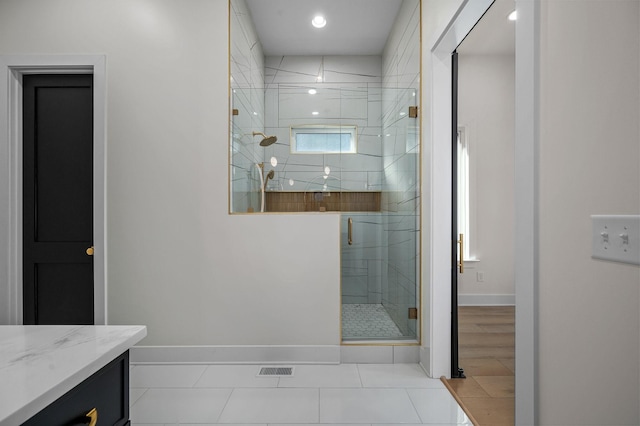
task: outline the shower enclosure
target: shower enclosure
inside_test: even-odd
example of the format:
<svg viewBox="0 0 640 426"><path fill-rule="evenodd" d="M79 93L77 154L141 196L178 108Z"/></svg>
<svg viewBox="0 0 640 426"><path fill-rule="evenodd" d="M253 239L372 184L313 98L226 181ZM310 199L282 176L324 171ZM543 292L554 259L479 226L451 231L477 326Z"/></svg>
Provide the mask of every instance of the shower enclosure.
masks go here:
<svg viewBox="0 0 640 426"><path fill-rule="evenodd" d="M250 17L250 12L243 0L231 0L231 68L230 211L234 213L278 212L339 212L341 216L341 266L342 340L346 343L368 342L417 343L420 339L420 180L420 83L419 0L403 0L384 52L379 56L264 56ZM260 145L266 139L273 143Z"/></svg>

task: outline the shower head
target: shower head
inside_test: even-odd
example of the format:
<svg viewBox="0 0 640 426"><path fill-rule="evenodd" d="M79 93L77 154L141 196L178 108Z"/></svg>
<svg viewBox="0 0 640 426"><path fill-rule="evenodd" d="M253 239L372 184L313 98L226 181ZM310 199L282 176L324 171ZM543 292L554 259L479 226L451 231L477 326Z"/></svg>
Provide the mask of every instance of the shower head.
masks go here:
<svg viewBox="0 0 640 426"><path fill-rule="evenodd" d="M259 135L263 137L259 144L264 147L269 146L273 144L277 141L277 137L275 136L268 136L261 132L257 132L253 131L253 136L255 136Z"/></svg>

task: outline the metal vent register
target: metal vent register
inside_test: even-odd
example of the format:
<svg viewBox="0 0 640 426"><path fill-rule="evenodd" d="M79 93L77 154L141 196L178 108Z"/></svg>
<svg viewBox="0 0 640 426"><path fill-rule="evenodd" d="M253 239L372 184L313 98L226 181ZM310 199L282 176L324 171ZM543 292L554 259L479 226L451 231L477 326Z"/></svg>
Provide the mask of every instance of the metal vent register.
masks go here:
<svg viewBox="0 0 640 426"><path fill-rule="evenodd" d="M294 372L294 367L261 367L259 372L257 376L260 377L268 376L269 377L281 377L283 376L288 377L292 377Z"/></svg>

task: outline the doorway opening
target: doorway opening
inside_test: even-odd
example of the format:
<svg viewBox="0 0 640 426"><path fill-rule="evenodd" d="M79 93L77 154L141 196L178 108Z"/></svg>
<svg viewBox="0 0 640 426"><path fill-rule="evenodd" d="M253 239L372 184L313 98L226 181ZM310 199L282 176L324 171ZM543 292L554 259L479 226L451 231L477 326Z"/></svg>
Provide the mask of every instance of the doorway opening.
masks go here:
<svg viewBox="0 0 640 426"><path fill-rule="evenodd" d="M106 237L105 148L106 66L106 58L102 55L64 55L60 56L44 55L0 55L0 81L4 81L8 84L0 84L0 99L7 99L6 103L0 106L0 127L9 130L0 135L0 151L7 154L9 168L0 172L0 196L9 202L0 207L0 233L7 236L5 245L0 248L0 269L7 271L0 284L0 324L22 324L24 315L23 302L23 257L22 252L23 242L22 231L23 226L22 189L23 179L22 150L23 146L22 127L23 123L22 98L23 76L34 74L93 74L93 89L93 241L95 248L94 257L93 320L94 324L106 324L107 320L105 291L106 285Z"/></svg>
<svg viewBox="0 0 640 426"><path fill-rule="evenodd" d="M453 264L459 267L452 270L452 379L465 378L488 396L494 393L483 388L486 383L500 383L502 399L497 409L513 423L515 403L515 246L515 172L514 167L515 145L515 22L507 17L516 9L514 0L496 0L455 50L452 59L452 232L459 245L452 253ZM456 389L456 380L451 380L452 388Z"/></svg>

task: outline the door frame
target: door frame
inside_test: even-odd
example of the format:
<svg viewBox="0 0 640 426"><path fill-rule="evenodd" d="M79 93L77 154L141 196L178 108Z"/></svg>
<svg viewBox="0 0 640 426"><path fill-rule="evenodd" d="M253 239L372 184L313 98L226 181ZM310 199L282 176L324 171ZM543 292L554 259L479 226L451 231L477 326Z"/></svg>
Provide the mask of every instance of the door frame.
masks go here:
<svg viewBox="0 0 640 426"><path fill-rule="evenodd" d="M515 249L517 253L515 269L516 317L516 356L515 417L517 425L530 426L538 424L539 409L537 333L538 315L537 297L538 281L538 209L537 188L538 174L540 66L539 46L540 34L540 1L516 0L518 15L516 29L515 164L516 200ZM430 147L431 186L431 203L438 206L431 208L430 262L431 312L431 345L428 363L431 377L447 376L450 368L450 323L451 307L449 285L438 285L434 283L448 283L450 275L450 240L451 154L450 149L451 115L451 54L494 0L461 0L459 6L429 52L427 74L431 76L430 87L432 100L430 122L423 126L431 131L426 134L425 146Z"/></svg>
<svg viewBox="0 0 640 426"><path fill-rule="evenodd" d="M0 158L8 159L0 166L0 200L9 200L0 209L0 241L6 241L0 247L0 269L7 272L0 277L0 324L23 325L22 234L22 77L26 74L93 74L93 142L94 146L93 163L93 239L95 248L94 257L94 321L96 325L107 324L106 293L107 274L106 265L106 77L106 57L102 55L0 55L0 99L7 99L0 103L0 129L7 129L0 133Z"/></svg>

